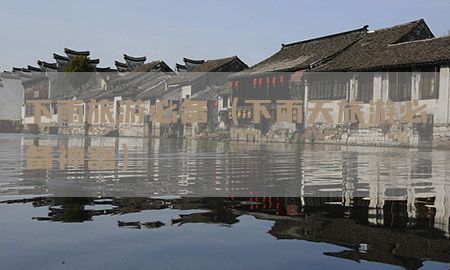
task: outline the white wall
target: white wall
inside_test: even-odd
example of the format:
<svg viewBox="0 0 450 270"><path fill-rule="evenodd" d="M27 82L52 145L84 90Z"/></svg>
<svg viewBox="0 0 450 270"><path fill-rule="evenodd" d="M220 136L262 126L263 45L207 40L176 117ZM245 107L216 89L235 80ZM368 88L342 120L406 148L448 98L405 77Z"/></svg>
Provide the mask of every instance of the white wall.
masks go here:
<svg viewBox="0 0 450 270"><path fill-rule="evenodd" d="M23 87L19 78L15 78L5 77L1 76L3 87L0 87L0 120L21 120L22 106L24 91Z"/></svg>
<svg viewBox="0 0 450 270"><path fill-rule="evenodd" d="M419 106L426 105L426 113L434 115L434 125L446 125L450 124L450 67L440 67L439 90L439 99L420 99L419 87L420 79L420 73L414 72L411 81L411 91L412 100L418 100ZM379 99L384 101L388 100L389 94L389 83L387 73L374 73L373 84L373 97L374 101ZM330 100L323 106L326 108L330 108L332 109L331 113L334 123L338 123L339 109L339 101L335 100ZM348 87L350 88L350 96L347 98L352 101L356 100L358 84L355 79L351 79ZM371 104L366 103L362 105L362 111L367 122L369 118ZM404 102L395 102L395 119L401 119L400 107L406 103ZM316 106L308 100L305 106L306 111ZM325 118L320 114L315 123L325 122ZM306 113L308 118L310 113ZM311 126L311 124L307 124L307 126Z"/></svg>

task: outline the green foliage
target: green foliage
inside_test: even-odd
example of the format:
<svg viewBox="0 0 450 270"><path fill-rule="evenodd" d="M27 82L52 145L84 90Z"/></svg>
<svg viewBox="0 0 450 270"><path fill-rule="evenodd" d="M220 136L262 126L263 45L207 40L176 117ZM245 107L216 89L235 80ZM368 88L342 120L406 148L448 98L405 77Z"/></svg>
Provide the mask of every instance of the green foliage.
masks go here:
<svg viewBox="0 0 450 270"><path fill-rule="evenodd" d="M71 86L80 91L83 85L87 83L95 70L91 64L89 58L81 56L77 56L70 59L64 70L66 77Z"/></svg>
<svg viewBox="0 0 450 270"><path fill-rule="evenodd" d="M94 67L90 64L90 62L89 58L82 56L76 56L72 58L71 59L66 66L64 71L67 72L92 72L94 71Z"/></svg>

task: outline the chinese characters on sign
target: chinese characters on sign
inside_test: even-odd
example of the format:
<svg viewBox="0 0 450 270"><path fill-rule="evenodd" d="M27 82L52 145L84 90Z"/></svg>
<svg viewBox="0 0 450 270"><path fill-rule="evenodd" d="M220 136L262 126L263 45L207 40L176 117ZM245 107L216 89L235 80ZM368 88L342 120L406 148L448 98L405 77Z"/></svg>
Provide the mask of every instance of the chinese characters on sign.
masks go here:
<svg viewBox="0 0 450 270"><path fill-rule="evenodd" d="M117 168L115 156L115 146L90 146L86 149L82 147L71 147L67 148L61 147L43 146L29 145L26 154L26 168L32 170L49 170L53 168L53 163L56 162L59 164L58 168L62 170L68 167L72 167L75 169L86 167L90 170L113 170ZM126 144L122 144L123 154L123 170L128 170L128 148Z"/></svg>
<svg viewBox="0 0 450 270"><path fill-rule="evenodd" d="M338 101L337 119L333 117L333 107L328 107L329 101L321 100L314 100L309 102L314 106L305 109L302 100L276 100L276 109L275 122L299 123L313 124L319 122L324 122L328 124L334 124L357 123L362 127L369 125L378 125L387 122L393 122L397 120L406 123L425 123L427 119L426 105L420 105L417 100L405 102L399 106L400 117L396 119L396 108L394 103L390 101L372 101L368 104L369 108L369 112L367 116L363 110L363 102L342 100ZM246 100L245 103L252 105L252 111L240 111L237 106L238 100L234 98L231 112L234 125L238 125L238 118L249 118L253 123L257 124L261 122L261 115L267 119L272 119L272 115L269 112L266 105L274 104L269 100ZM320 116L323 120L319 121Z"/></svg>
<svg viewBox="0 0 450 270"><path fill-rule="evenodd" d="M427 118L426 105L420 105L418 100L404 102L397 105L389 100L385 101L378 100L369 102L368 114L363 111L364 102L343 100L337 101L337 118L332 116L336 106L328 106L333 102L322 100L310 100L307 107L302 100L278 100L274 102L270 100L245 100L244 104L251 107L251 111L238 108L238 98L234 98L231 107L231 118L234 125L238 125L238 119L249 119L256 124L261 122L261 117L268 119L273 119L278 122L313 124L319 122L334 124L357 123L362 127L369 125L376 125L386 122L399 121L409 123L425 123ZM154 105L149 105L140 100L135 101L129 100L118 102L118 109L114 107L114 102L106 100L84 102L75 100L56 101L56 108L58 124L63 123L114 124L117 118L119 124L143 124L146 114L150 115L153 121L165 124L173 124L179 121L183 124L196 123L208 123L208 102L204 100L194 100L186 99L179 107L177 103L166 100L157 101ZM52 118L52 113L48 106L53 102L44 100L33 100L27 102L33 105L34 111L34 124L40 124L43 117ZM272 114L268 108L275 108ZM398 105L399 118L396 111Z"/></svg>

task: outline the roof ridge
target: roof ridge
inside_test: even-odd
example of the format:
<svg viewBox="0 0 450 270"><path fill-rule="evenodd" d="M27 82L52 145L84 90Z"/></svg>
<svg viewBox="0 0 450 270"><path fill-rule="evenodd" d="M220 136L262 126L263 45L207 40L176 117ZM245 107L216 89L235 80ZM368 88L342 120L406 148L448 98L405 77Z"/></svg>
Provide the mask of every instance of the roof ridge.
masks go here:
<svg viewBox="0 0 450 270"><path fill-rule="evenodd" d="M324 39L331 38L352 33L356 32L367 31L369 26L370 25L368 25L363 26L363 27L351 30L336 33L318 37L300 41L294 42L293 43L281 44L283 48L300 44L308 43L313 41L320 40Z"/></svg>
<svg viewBox="0 0 450 270"><path fill-rule="evenodd" d="M160 63L164 61L161 60L153 60L151 61L145 64L149 65L148 64L156 63Z"/></svg>
<svg viewBox="0 0 450 270"><path fill-rule="evenodd" d="M55 53L53 53L53 57L55 60L58 59L65 60L69 60L69 58L65 56Z"/></svg>
<svg viewBox="0 0 450 270"><path fill-rule="evenodd" d="M207 61L203 59L192 59L184 57L183 60L183 62L189 62L195 64L202 64Z"/></svg>
<svg viewBox="0 0 450 270"><path fill-rule="evenodd" d="M443 39L448 38L450 39L450 35L444 35L446 36L441 36L430 38L415 40L402 42L398 43L388 44L388 46L395 46L408 44L413 43L426 42L435 40L439 39Z"/></svg>
<svg viewBox="0 0 450 270"><path fill-rule="evenodd" d="M124 54L124 59L127 60L127 59L133 61L144 61L144 63L147 59L146 56L137 57L131 56L127 54Z"/></svg>
<svg viewBox="0 0 450 270"><path fill-rule="evenodd" d="M35 67L31 65L29 65L28 64L27 69L33 71L39 71L37 72L42 71L41 68Z"/></svg>
<svg viewBox="0 0 450 270"><path fill-rule="evenodd" d="M204 62L206 63L208 61L217 61L231 59L229 60L234 59L239 57L236 55L233 56L220 58L214 59L209 59Z"/></svg>
<svg viewBox="0 0 450 270"><path fill-rule="evenodd" d="M38 62L37 62L39 66L39 63L43 64L52 65L57 65L57 63L55 62L49 62L42 60L38 60Z"/></svg>
<svg viewBox="0 0 450 270"><path fill-rule="evenodd" d="M127 69L128 71L129 67L127 63L124 63L116 60L115 59L114 64L116 67L116 68L120 70L121 69Z"/></svg>
<svg viewBox="0 0 450 270"><path fill-rule="evenodd" d="M84 55L90 55L90 51L78 51L67 48L64 48L64 51L67 55L67 53L71 54Z"/></svg>
<svg viewBox="0 0 450 270"><path fill-rule="evenodd" d="M388 27L385 27L373 30L370 32L376 32L380 31L391 30L391 29L405 26L410 25L419 24L417 23L425 22L424 19L420 19L418 20L412 21Z"/></svg>

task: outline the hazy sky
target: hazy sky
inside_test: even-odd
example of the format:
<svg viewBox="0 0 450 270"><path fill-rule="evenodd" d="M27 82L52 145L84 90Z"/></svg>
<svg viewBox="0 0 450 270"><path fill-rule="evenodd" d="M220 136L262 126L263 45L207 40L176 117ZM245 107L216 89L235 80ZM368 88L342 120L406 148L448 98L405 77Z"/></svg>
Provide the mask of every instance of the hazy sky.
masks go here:
<svg viewBox="0 0 450 270"><path fill-rule="evenodd" d="M36 65L37 60L53 61L52 52L63 54L64 47L80 50L90 50L92 57L101 59L100 67L113 66L114 60L123 60L123 52L135 56L146 55L148 60L163 59L172 67L184 57L199 59L218 58L237 55L250 65L257 63L280 49L280 44L358 28L368 24L372 30L424 18L435 35L442 35L450 29L450 0L423 1L409 0L386 0L368 1L364 0L296 1L241 0L179 1L122 1L104 0L52 1L48 0L32 1L14 0L3 1L0 10L1 47L0 52L0 70L10 70L12 66L22 67L31 64Z"/></svg>

